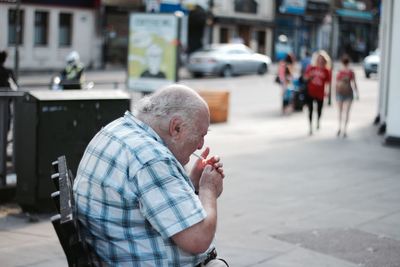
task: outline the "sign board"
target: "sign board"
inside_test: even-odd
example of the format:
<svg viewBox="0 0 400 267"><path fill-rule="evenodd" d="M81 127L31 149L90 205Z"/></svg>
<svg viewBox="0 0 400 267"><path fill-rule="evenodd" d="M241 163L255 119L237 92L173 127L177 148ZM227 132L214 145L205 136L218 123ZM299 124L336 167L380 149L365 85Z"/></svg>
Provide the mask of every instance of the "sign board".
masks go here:
<svg viewBox="0 0 400 267"><path fill-rule="evenodd" d="M305 12L307 1L305 0L283 0L279 8L279 11L282 13L298 15L303 15Z"/></svg>
<svg viewBox="0 0 400 267"><path fill-rule="evenodd" d="M177 72L179 64L177 60L179 39L179 18L173 14L144 14L134 13L130 15L129 39L128 62L128 90L144 92L152 92L162 87L176 82L178 78Z"/></svg>

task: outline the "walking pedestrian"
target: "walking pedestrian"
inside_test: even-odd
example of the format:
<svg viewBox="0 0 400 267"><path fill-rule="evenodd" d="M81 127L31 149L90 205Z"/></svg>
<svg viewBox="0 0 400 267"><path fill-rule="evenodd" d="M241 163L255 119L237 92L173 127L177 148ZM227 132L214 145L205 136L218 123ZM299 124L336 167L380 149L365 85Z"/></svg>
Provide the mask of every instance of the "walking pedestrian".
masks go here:
<svg viewBox="0 0 400 267"><path fill-rule="evenodd" d="M15 78L14 74L12 70L5 67L4 64L7 58L7 52L5 51L1 51L0 54L0 89L3 90L12 90L12 86L14 82L15 85Z"/></svg>
<svg viewBox="0 0 400 267"><path fill-rule="evenodd" d="M347 137L347 128L349 120L351 106L355 94L355 99L359 99L359 92L358 90L354 71L349 67L350 59L348 55L345 55L341 57L342 67L339 71L336 76L336 98L338 106L338 128L337 135L338 137L342 134L344 138ZM343 112L344 114L344 122L343 119Z"/></svg>
<svg viewBox="0 0 400 267"><path fill-rule="evenodd" d="M282 114L286 114L290 112L292 108L293 91L294 67L294 59L293 55L289 54L287 54L284 60L282 60L279 64L278 68L278 72L279 82L281 86L282 102Z"/></svg>
<svg viewBox="0 0 400 267"><path fill-rule="evenodd" d="M301 70L300 68L300 73L299 78L298 78L294 80L295 88L293 100L293 107L295 111L302 111L305 104L307 91L306 93L307 87L306 89L307 84L304 76L308 66L311 64L311 54L310 50L307 49L303 58L301 59L300 64Z"/></svg>
<svg viewBox="0 0 400 267"><path fill-rule="evenodd" d="M5 91L17 90L17 86L14 74L12 70L5 67L4 65L7 58L7 52L5 51L1 51L0 54L0 90L7 90ZM10 98L8 105L1 108L7 109L0 111L5 114L6 114L7 128L6 127L7 133L10 129L11 127L11 120L12 102Z"/></svg>
<svg viewBox="0 0 400 267"><path fill-rule="evenodd" d="M322 113L324 98L326 93L327 88L331 81L331 76L330 65L331 61L329 55L325 51L321 50L314 53L311 65L309 65L305 73L304 77L307 84L307 96L306 103L308 107L309 113L309 134L312 135L313 133L313 113L314 103L318 104L317 105L317 116L316 129L318 130L320 127L320 121Z"/></svg>

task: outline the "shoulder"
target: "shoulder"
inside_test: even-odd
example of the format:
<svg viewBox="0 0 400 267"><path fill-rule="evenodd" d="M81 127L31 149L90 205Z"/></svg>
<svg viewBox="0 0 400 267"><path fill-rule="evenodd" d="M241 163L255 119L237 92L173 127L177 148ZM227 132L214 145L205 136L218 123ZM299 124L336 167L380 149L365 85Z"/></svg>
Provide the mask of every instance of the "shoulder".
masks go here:
<svg viewBox="0 0 400 267"><path fill-rule="evenodd" d="M338 71L337 75L340 76L338 75L343 76L350 76L354 75L354 73L352 69L342 69Z"/></svg>
<svg viewBox="0 0 400 267"><path fill-rule="evenodd" d="M337 71L337 75L341 75L346 72L344 69L340 69Z"/></svg>
<svg viewBox="0 0 400 267"><path fill-rule="evenodd" d="M312 71L316 69L316 66L310 65L308 65L306 69L306 71Z"/></svg>
<svg viewBox="0 0 400 267"><path fill-rule="evenodd" d="M119 143L122 149L128 155L124 155L135 163L129 167L136 166L134 169L139 168L143 165L162 160L171 160L173 157L167 148L162 142L160 138L154 133L152 129L147 129L143 128L139 125L133 123L125 118L121 118L106 126L104 129L105 134L109 135L114 141Z"/></svg>
<svg viewBox="0 0 400 267"><path fill-rule="evenodd" d="M90 142L82 158L79 169L81 173L92 173L92 179L100 181L106 184L123 184L112 181L120 177L125 177L129 180L136 176L138 172L146 166L154 165L157 162L167 162L172 159L172 155L170 156L166 148L149 134L139 128L126 122L123 118L119 118L106 126L96 134L96 135ZM113 173L113 175L104 175L104 172ZM168 164L157 164L167 166Z"/></svg>

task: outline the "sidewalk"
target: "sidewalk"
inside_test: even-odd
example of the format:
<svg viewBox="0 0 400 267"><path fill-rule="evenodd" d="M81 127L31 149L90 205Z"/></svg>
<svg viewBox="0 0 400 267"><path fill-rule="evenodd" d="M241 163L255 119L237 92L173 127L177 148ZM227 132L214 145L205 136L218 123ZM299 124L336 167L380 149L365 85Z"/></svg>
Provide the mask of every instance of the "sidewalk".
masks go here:
<svg viewBox="0 0 400 267"><path fill-rule="evenodd" d="M325 107L320 131L309 137L305 112L283 117L279 113L279 92L273 83L274 73L270 73L262 78L255 76L225 79L189 79L182 82L196 88L223 90L230 89L230 107L229 122L211 125L206 141L208 146L222 157L226 174L223 193L219 202L219 221L216 239L219 255L229 261L231 266L294 267L400 267L400 149L382 145L382 137L376 134L377 129L372 124L376 109L377 80L364 80L360 67L356 75L360 78L361 100L354 103L348 139L336 138L336 106ZM49 219L52 214L32 215L23 214L16 204L0 205L0 265L5 267L28 266L68 266Z"/></svg>

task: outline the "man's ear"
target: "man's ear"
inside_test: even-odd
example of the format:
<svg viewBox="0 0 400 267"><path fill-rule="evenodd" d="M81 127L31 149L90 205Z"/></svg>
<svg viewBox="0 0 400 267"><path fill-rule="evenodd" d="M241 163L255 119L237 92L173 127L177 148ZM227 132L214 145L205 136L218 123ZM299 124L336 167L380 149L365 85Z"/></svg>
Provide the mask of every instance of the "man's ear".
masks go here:
<svg viewBox="0 0 400 267"><path fill-rule="evenodd" d="M183 128L183 121L180 117L176 116L175 116L170 120L169 127L169 133L171 137L175 137L179 136L182 132Z"/></svg>

